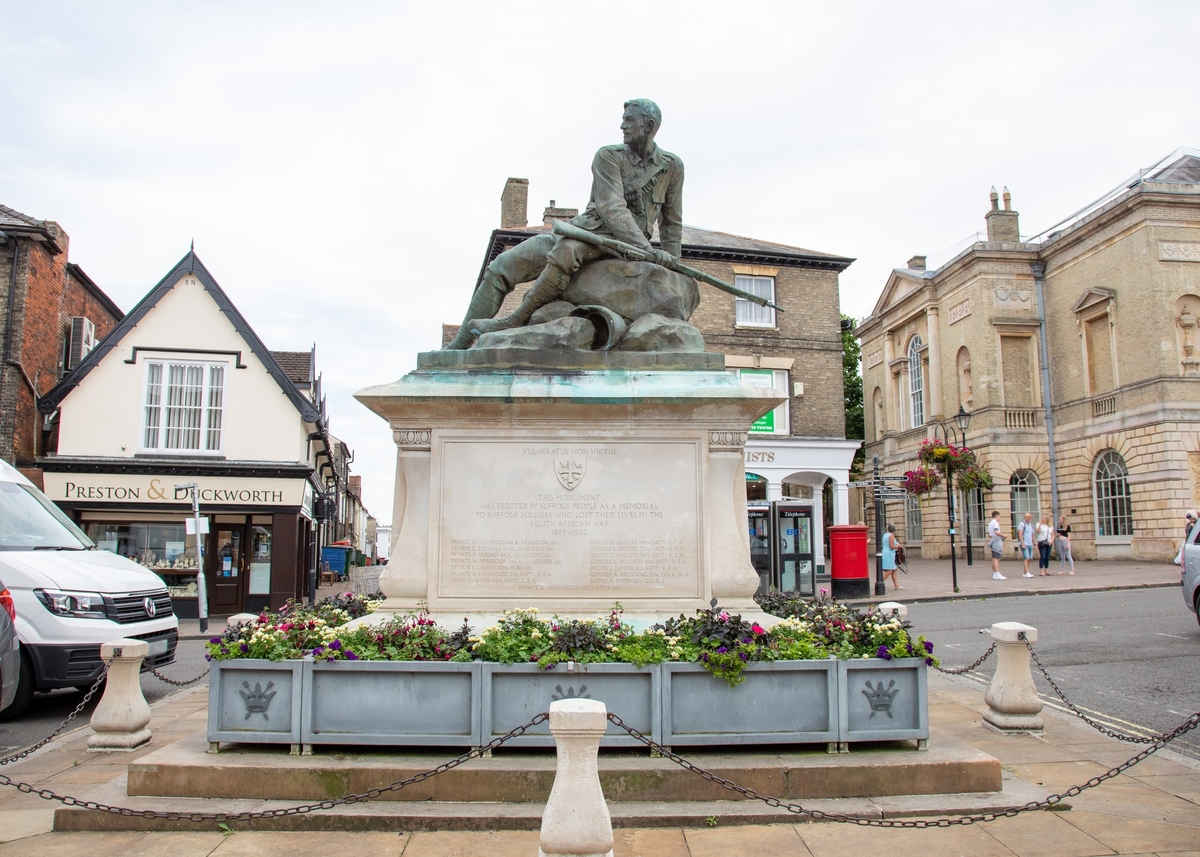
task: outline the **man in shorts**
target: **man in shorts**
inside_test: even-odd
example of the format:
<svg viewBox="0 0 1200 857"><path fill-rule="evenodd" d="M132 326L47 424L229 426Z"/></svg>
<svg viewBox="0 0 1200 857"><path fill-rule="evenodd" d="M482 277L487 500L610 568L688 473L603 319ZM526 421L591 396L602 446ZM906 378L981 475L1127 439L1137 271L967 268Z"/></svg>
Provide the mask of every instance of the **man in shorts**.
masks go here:
<svg viewBox="0 0 1200 857"><path fill-rule="evenodd" d="M1023 563L1023 572L1022 577L1029 578L1034 577L1029 570L1029 564L1033 557L1035 525L1033 523L1033 516L1031 512L1025 512L1023 521L1018 525L1017 536Z"/></svg>
<svg viewBox="0 0 1200 857"><path fill-rule="evenodd" d="M993 511L991 520L988 525L987 532L993 572L993 580L1003 580L1007 578L1000 573L1000 560L1002 556L1004 536L1000 528L1000 511Z"/></svg>

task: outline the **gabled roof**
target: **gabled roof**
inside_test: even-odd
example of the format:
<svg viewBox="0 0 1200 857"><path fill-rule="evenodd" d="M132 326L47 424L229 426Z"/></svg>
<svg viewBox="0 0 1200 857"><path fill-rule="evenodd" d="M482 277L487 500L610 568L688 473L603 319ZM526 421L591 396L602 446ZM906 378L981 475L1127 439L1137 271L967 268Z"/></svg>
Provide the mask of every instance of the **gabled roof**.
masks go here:
<svg viewBox="0 0 1200 857"><path fill-rule="evenodd" d="M108 353L117 348L126 335L164 298L185 275L192 273L201 284L204 290L214 301L284 393L300 413L305 422L316 424L320 419L318 408L301 393L193 251L189 252L95 347L60 383L39 400L39 410L45 414L53 413L60 403Z"/></svg>
<svg viewBox="0 0 1200 857"><path fill-rule="evenodd" d="M314 379L315 346L313 351L271 351L272 355L290 380L301 389L310 389Z"/></svg>
<svg viewBox="0 0 1200 857"><path fill-rule="evenodd" d="M124 313L109 296L101 290L99 286L86 274L81 267L74 263L69 262L65 265L67 272L71 275L90 293L118 320L124 317Z"/></svg>
<svg viewBox="0 0 1200 857"><path fill-rule="evenodd" d="M920 270L905 268L894 268L872 311L870 318L878 317L889 307L898 300L917 290L923 286L925 281L931 279L936 275L937 271ZM900 290L905 284L909 287L900 295Z"/></svg>

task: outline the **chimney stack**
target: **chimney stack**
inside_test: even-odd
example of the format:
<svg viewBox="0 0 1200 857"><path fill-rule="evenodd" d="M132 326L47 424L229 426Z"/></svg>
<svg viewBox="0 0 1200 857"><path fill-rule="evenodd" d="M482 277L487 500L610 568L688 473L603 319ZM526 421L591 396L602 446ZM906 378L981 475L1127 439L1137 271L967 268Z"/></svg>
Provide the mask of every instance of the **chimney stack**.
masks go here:
<svg viewBox="0 0 1200 857"><path fill-rule="evenodd" d="M506 182L501 199L501 228L527 228L528 210L528 179L509 177Z"/></svg>
<svg viewBox="0 0 1200 857"><path fill-rule="evenodd" d="M925 271L927 264L927 257L923 255L917 255L912 257L911 257L907 264L907 269L918 271Z"/></svg>
<svg viewBox="0 0 1200 857"><path fill-rule="evenodd" d="M543 224L548 227L552 227L554 220L569 220L575 217L579 214L579 210L575 208L560 208L556 206L556 201L551 199L548 207L544 209L543 216Z"/></svg>
<svg viewBox="0 0 1200 857"><path fill-rule="evenodd" d="M987 233L988 242L1009 242L1016 243L1020 241L1019 232L1018 213L1011 208L1011 194L1006 186L1003 192L1003 209L999 208L998 201L1000 197L993 186L990 193L991 209L986 213Z"/></svg>

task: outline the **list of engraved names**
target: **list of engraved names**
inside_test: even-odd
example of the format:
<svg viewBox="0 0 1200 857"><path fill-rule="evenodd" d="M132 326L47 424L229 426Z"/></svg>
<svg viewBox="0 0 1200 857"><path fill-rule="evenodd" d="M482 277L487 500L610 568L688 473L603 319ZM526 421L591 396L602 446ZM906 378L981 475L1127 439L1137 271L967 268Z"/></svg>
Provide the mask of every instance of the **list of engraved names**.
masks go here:
<svg viewBox="0 0 1200 857"><path fill-rule="evenodd" d="M442 445L438 597L473 597L498 595L608 597L692 597L700 592L697 444L689 441L585 443L545 443L446 439Z"/></svg>

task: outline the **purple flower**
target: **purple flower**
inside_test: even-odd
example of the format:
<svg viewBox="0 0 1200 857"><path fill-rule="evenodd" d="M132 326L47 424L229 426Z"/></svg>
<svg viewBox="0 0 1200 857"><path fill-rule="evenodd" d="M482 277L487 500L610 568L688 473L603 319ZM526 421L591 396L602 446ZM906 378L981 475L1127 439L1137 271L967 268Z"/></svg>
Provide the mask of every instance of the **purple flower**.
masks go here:
<svg viewBox="0 0 1200 857"><path fill-rule="evenodd" d="M210 644L218 644L222 641L220 637L214 637L209 640Z"/></svg>
<svg viewBox="0 0 1200 857"><path fill-rule="evenodd" d="M220 651L221 655L227 655L229 654L229 650L226 646L221 646Z"/></svg>
<svg viewBox="0 0 1200 857"><path fill-rule="evenodd" d="M933 662L932 658L927 658L926 657L925 662L927 666L933 666Z"/></svg>
<svg viewBox="0 0 1200 857"><path fill-rule="evenodd" d="M212 659L212 655L210 654L205 654L205 657L204 655L206 661L211 661Z"/></svg>
<svg viewBox="0 0 1200 857"><path fill-rule="evenodd" d="M716 649L717 653L726 653L728 652L728 648L724 646L721 646Z"/></svg>
<svg viewBox="0 0 1200 857"><path fill-rule="evenodd" d="M345 655L346 660L357 660L358 656L354 652L350 650L346 650Z"/></svg>
<svg viewBox="0 0 1200 857"><path fill-rule="evenodd" d="M314 657L319 657L324 651L324 647L319 645L313 648L312 653Z"/></svg>
<svg viewBox="0 0 1200 857"><path fill-rule="evenodd" d="M241 642L239 645L241 652L246 653L249 651L249 645L245 642Z"/></svg>
<svg viewBox="0 0 1200 857"><path fill-rule="evenodd" d="M744 661L748 661L748 655L744 652L738 652L740 659Z"/></svg>
<svg viewBox="0 0 1200 857"><path fill-rule="evenodd" d="M876 657L886 660L891 660L892 656L886 645L881 645L877 648Z"/></svg>
<svg viewBox="0 0 1200 857"><path fill-rule="evenodd" d="M342 645L341 640L334 640L329 646L330 649L336 651L341 649Z"/></svg>
<svg viewBox="0 0 1200 857"><path fill-rule="evenodd" d="M927 654L931 654L934 647L932 643L928 641L923 641L923 645L925 650Z"/></svg>

